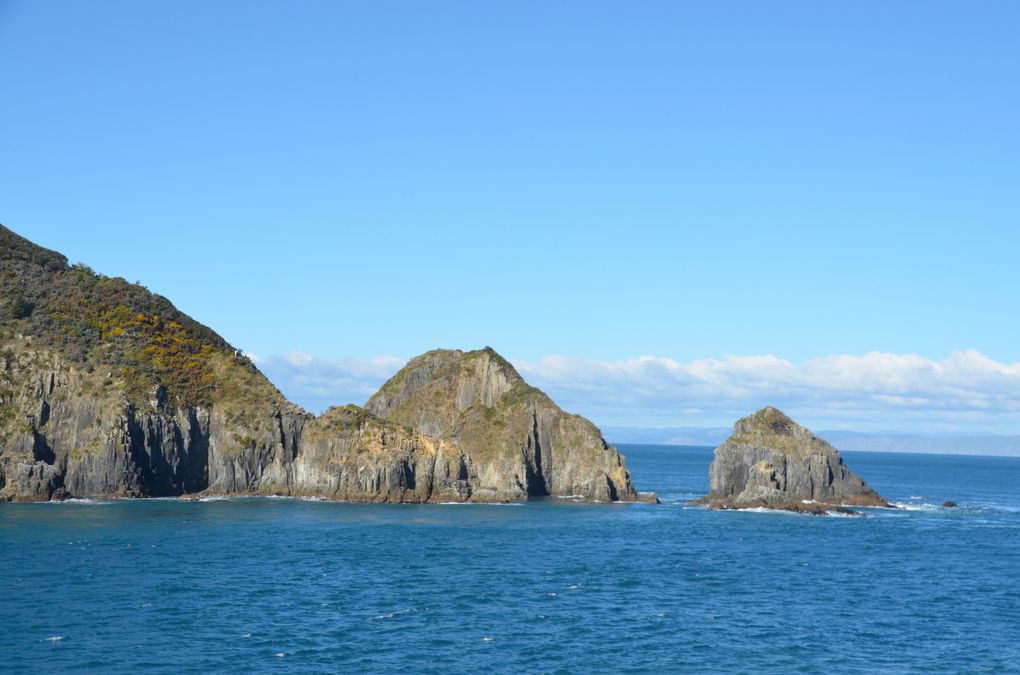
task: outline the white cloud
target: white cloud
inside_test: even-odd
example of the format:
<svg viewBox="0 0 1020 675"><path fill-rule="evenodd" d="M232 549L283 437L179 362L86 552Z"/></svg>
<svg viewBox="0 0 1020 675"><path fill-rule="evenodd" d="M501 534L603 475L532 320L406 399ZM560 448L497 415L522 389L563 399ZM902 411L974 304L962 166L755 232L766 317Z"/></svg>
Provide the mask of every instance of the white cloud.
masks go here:
<svg viewBox="0 0 1020 675"><path fill-rule="evenodd" d="M318 413L333 405L352 403L363 404L380 386L403 366L406 360L397 357L381 356L368 360L351 358L334 361L321 360L301 351L294 351L285 355L260 358L249 355L267 377L292 401L313 412Z"/></svg>
<svg viewBox="0 0 1020 675"><path fill-rule="evenodd" d="M558 356L546 356L535 362L518 361L514 364L529 382L543 389L564 406L606 424L644 426L711 426L729 423L763 405L775 405L817 427L834 426L861 429L1020 431L1020 363L999 363L976 350L958 351L939 361L915 355L874 352L862 355L833 355L795 363L772 355L734 356L681 363L673 359L647 356L617 362Z"/></svg>
<svg viewBox="0 0 1020 675"><path fill-rule="evenodd" d="M992 432L1020 433L1020 363L1001 363L975 350L965 350L937 361L916 355L874 352L861 355L837 354L796 363L771 355L730 356L682 362L666 357L644 356L614 362L556 355L544 356L535 362L517 361L513 363L530 383L543 389L566 410L588 416L599 424L621 426L728 426L736 419L764 405L776 405L814 429L839 428L861 430ZM319 412L332 405L351 402L361 404L407 361L394 356L326 361L297 350L283 356L251 357L287 397L314 412Z"/></svg>
<svg viewBox="0 0 1020 675"><path fill-rule="evenodd" d="M301 351L293 351L283 357L282 358L289 364L296 367L303 367L312 364L314 360L310 355Z"/></svg>

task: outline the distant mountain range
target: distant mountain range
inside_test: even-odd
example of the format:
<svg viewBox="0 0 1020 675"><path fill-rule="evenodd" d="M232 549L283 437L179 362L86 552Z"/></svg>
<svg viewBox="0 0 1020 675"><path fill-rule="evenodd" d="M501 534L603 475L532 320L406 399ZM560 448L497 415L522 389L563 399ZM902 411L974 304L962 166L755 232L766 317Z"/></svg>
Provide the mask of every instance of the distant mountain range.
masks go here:
<svg viewBox="0 0 1020 675"><path fill-rule="evenodd" d="M1020 435L963 435L883 432L867 433L842 430L823 430L815 433L841 450L853 451L975 455L1020 456ZM718 446L730 435L730 427L672 427L668 428L602 427L605 437L612 443L656 444L667 445Z"/></svg>

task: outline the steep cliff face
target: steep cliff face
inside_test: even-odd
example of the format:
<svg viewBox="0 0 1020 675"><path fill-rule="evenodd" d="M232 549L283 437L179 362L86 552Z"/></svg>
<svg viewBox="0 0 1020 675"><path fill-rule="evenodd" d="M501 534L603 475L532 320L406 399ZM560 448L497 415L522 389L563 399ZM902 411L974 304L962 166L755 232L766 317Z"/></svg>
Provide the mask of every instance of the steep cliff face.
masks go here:
<svg viewBox="0 0 1020 675"><path fill-rule="evenodd" d="M32 338L21 336L2 343L0 358L0 499L41 500L71 496L166 496L203 491L250 492L272 481L276 467L293 462L302 428L311 417L286 403L249 397L223 400L214 405L172 405L162 384L152 384L148 400L133 401L123 376L95 365L73 362L55 350L36 347ZM248 391L257 390L260 377L254 372L245 372L254 386ZM210 359L232 358L217 354Z"/></svg>
<svg viewBox="0 0 1020 675"><path fill-rule="evenodd" d="M350 405L331 409L306 427L295 466L292 493L353 501L421 502L468 501L472 495L464 454L456 445L417 434L402 426L383 420L356 406Z"/></svg>
<svg viewBox="0 0 1020 675"><path fill-rule="evenodd" d="M40 248L0 226L0 500L44 500L68 497L167 496L199 493L302 495L357 501L506 501L547 494L578 495L599 501L637 497L621 459L586 419L566 415L537 390L532 390L495 352L431 352L415 360L372 399L375 413L353 406L336 407L317 418L289 403L250 362L212 331L179 312L170 302L132 283L99 275L82 266L69 266L63 255ZM452 401L444 384L455 375L456 389Z"/></svg>
<svg viewBox="0 0 1020 675"><path fill-rule="evenodd" d="M703 501L716 508L744 508L761 507L814 512L823 512L834 506L889 506L888 502L845 466L837 450L775 408L767 407L737 422L730 437L716 449L710 469L710 493Z"/></svg>
<svg viewBox="0 0 1020 675"><path fill-rule="evenodd" d="M508 362L489 348L477 351L435 350L414 359L370 399L365 407L375 415L409 426L417 432L456 444L464 454L473 499L522 498L542 496L575 496L602 501L639 499L620 453L607 445L597 428L586 419L565 413L540 391L528 385Z"/></svg>

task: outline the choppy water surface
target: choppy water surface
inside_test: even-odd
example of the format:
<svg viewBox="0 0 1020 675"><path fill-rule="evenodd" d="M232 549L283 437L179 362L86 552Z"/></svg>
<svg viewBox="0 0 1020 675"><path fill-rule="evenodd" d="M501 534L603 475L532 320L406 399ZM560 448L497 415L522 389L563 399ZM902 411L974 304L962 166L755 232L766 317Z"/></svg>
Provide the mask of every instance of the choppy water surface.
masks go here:
<svg viewBox="0 0 1020 675"><path fill-rule="evenodd" d="M804 672L1016 672L1020 667L1020 459L844 453L849 465L887 497L909 508L869 511L869 518L827 518L776 513L709 512L683 502L706 491L710 449L651 446L623 446L640 488L658 490L664 505L583 505L558 501L502 506L444 505L354 505L292 500L250 499L193 503L157 500L0 506L0 669L9 672L97 671L184 672L236 671L617 672L679 671ZM948 498L962 507L950 510L936 506Z"/></svg>

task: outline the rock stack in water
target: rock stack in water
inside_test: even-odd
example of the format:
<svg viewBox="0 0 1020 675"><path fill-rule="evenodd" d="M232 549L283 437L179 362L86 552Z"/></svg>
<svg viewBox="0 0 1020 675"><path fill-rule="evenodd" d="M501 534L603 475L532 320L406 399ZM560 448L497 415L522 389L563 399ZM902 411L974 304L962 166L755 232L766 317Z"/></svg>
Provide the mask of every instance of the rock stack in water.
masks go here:
<svg viewBox="0 0 1020 675"><path fill-rule="evenodd" d="M698 501L716 509L768 508L822 514L832 511L847 511L846 506L871 506L888 507L889 503L859 477L848 469L835 448L792 420L776 408L767 407L736 422L731 436L716 449L710 469L710 494Z"/></svg>
<svg viewBox="0 0 1020 675"><path fill-rule="evenodd" d="M510 363L490 348L475 351L435 350L413 359L367 402L366 409L379 417L409 427L413 431L459 449L464 459L457 475L447 473L442 484L455 486L468 499L479 501L516 500L547 496L572 497L598 501L656 501L654 494L638 495L620 454L606 443L597 427L585 418L564 412L541 391L528 385Z"/></svg>

